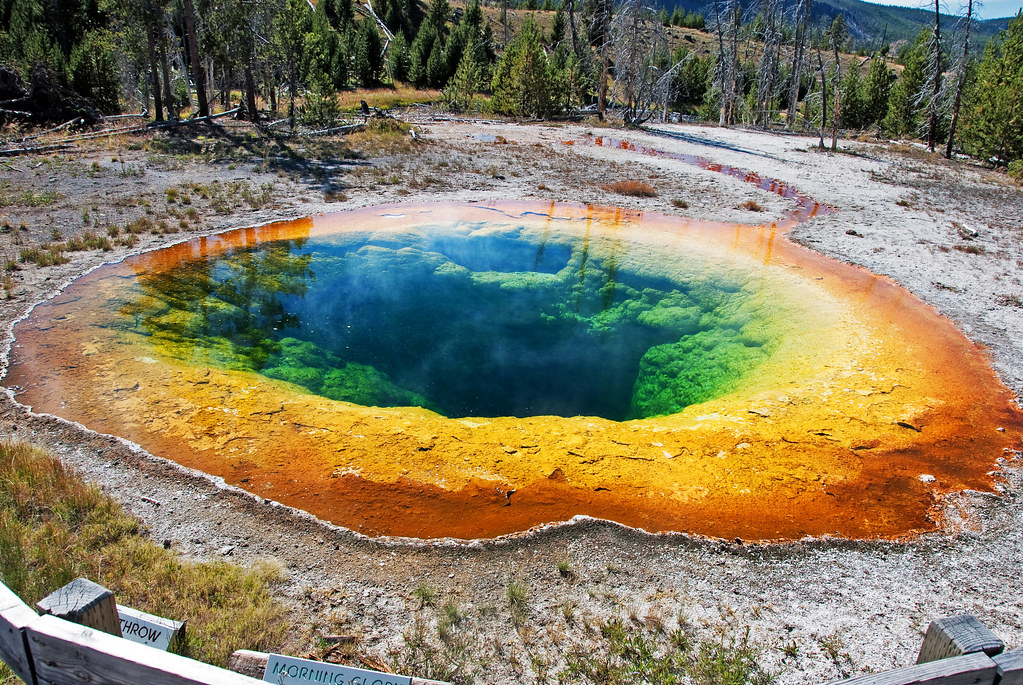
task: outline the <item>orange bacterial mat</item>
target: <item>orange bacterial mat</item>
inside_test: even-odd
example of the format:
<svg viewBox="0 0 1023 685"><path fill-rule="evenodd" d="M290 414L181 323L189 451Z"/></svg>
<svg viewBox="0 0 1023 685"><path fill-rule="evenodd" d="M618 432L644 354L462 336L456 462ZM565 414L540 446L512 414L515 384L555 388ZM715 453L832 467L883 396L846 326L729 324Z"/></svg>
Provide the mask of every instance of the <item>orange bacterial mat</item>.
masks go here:
<svg viewBox="0 0 1023 685"><path fill-rule="evenodd" d="M748 540L781 540L824 534L855 538L888 538L934 529L942 495L966 489L991 491L996 460L1021 445L1023 417L981 350L934 310L887 279L818 255L785 239L777 226L723 225L577 204L509 202L375 207L224 233L147 253L84 275L17 325L5 382L25 405L137 443L150 452L222 478L233 485L371 536L490 538L585 514L653 532L671 531ZM215 351L188 357L179 340L155 336L129 320L142 309L161 310L137 291L139 282L250 247L288 242L305 250L358 232L382 250L415 229L424 235L447 226L467 226L475 238L507 229L529 243L563 248L568 270L514 275L483 267L458 277L508 290L579 274L595 264L653 282L693 284L701 279L734 284L747 297L729 319L736 341L761 355L749 373L728 381L716 396L667 415L623 420L585 416L446 416L424 407L375 407L340 401L218 357ZM683 308L648 302L637 320L656 325L681 314ZM463 273L449 264L437 273ZM399 256L413 248L390 247Z"/></svg>

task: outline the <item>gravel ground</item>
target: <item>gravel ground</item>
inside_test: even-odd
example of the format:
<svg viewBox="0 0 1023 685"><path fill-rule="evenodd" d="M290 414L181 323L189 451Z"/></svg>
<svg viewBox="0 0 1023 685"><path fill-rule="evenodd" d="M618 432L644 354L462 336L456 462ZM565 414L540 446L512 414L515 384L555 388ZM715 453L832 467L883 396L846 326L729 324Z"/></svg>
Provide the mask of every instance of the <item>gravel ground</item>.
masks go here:
<svg viewBox="0 0 1023 685"><path fill-rule="evenodd" d="M6 395L0 402L0 434L50 448L145 522L153 537L194 558L275 559L283 569L282 597L294 607L293 652L306 650L319 634L353 633L363 653L406 660L418 625L448 663L465 662L457 676L491 684L555 678L572 650L599 650L599 623L616 615L649 631L687 627L699 640L740 640L745 630L760 649L759 662L783 683L816 683L912 663L931 619L972 612L1011 647L1023 646L1023 600L1017 590L1022 563L1019 453L1004 456L997 494L966 492L947 500L939 531L900 542L815 539L772 545L741 544L676 535L650 535L605 522L581 519L494 541L429 543L365 538L228 487L121 441L51 417L33 415ZM0 163L1 210L0 218L11 226L0 235L0 249L12 260L24 245L127 223L150 211L184 232L139 236L139 243L105 252L77 252L67 265L21 268L0 311L6 330L36 302L57 292L69 279L101 263L189 236L281 218L392 201L540 198L614 204L663 213L751 223L775 220L793 204L738 180L668 159L616 148L560 144L604 133L662 150L696 155L779 179L838 211L797 226L788 237L825 254L891 278L953 321L989 354L994 369L1017 395L1023 393L1023 191L1002 176L961 162L937 160L909 145L846 141L840 154L819 153L812 138L668 124L640 133L551 125L425 120L416 122L417 142L373 149L371 155L339 161L330 150L244 146L229 159L209 152L211 139L228 149L246 134L241 124L204 132L202 138L128 142ZM195 215L168 201L166 189L215 182L235 189L209 199L192 192ZM599 186L623 178L654 184L659 196L642 200L611 195ZM443 641L437 634L449 604L461 617ZM24 201L24 191L57 193L52 201ZM508 600L509 584L525 593L516 611ZM739 207L750 199L764 208L760 215Z"/></svg>

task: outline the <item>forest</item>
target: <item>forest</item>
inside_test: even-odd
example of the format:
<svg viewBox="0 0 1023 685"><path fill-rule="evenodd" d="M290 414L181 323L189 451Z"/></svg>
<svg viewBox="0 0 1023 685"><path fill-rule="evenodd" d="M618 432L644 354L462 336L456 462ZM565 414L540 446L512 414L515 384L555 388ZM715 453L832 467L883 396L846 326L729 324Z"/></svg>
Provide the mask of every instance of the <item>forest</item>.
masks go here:
<svg viewBox="0 0 1023 685"><path fill-rule="evenodd" d="M1015 104L1023 100L1023 14L1010 21L1008 29L981 46L969 36L974 10L970 4L958 25L945 26L935 6L934 22L911 42L885 43L883 35L869 45L854 40L841 14L827 27L812 24L812 0L762 0L751 10L732 0L711 0L705 13L650 8L637 0L471 0L465 6L442 0L373 0L362 5L347 0L107 0L0 0L0 119L16 126L34 122L17 104L39 79L52 81L84 98L104 114L145 111L157 121L210 114L240 104L243 115L255 122L286 119L293 125L331 127L343 116L337 95L349 89L403 87L440 91L438 105L451 111L538 118L591 115L636 127L656 116L816 134L821 146L834 145L840 131L873 131L884 137L921 139L933 151L968 154L1019 175L1023 170L1023 114Z"/></svg>

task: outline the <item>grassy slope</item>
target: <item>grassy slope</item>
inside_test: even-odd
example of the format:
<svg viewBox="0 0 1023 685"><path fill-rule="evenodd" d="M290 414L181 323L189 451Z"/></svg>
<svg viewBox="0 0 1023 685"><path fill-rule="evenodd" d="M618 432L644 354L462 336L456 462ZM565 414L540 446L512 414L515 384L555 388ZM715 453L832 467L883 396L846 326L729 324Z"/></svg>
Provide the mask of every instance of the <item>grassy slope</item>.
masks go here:
<svg viewBox="0 0 1023 685"><path fill-rule="evenodd" d="M186 561L148 539L140 522L122 511L117 503L93 486L85 484L57 460L36 449L20 444L0 444L0 579L30 605L75 578L84 576L114 590L119 603L162 616L189 621L182 653L213 664L225 665L232 651L243 648L264 650L282 645L288 628L284 607L270 594L281 573L269 564L247 569L223 562L201 563ZM0 684L17 682L4 665L0 664Z"/></svg>

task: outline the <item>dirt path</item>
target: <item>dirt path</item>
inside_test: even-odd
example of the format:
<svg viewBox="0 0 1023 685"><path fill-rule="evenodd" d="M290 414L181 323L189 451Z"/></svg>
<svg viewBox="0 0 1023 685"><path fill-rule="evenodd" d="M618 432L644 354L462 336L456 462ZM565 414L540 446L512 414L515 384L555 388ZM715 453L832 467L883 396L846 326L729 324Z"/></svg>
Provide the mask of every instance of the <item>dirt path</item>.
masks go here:
<svg viewBox="0 0 1023 685"><path fill-rule="evenodd" d="M185 554L202 558L277 559L288 577L282 592L296 608L296 650L324 633L357 632L363 652L409 659L417 625L447 663L466 661L459 672L491 684L543 679L561 670L570 649L597 649L600 622L615 615L651 630L685 625L701 638L738 639L745 628L764 649L759 661L786 683L811 683L912 663L929 620L963 612L974 613L1010 646L1023 646L1023 600L1015 590L1023 563L1021 477L1008 453L1001 496L966 493L947 503L941 531L909 542L853 542L825 538L769 547L646 534L585 519L493 542L431 544L370 540L319 523L310 517L224 487L119 442L48 417L33 416L5 397L0 408L0 434L51 448L122 501L153 533ZM417 141L367 142L367 157L340 160L335 149L262 148L232 130L247 146L233 147L212 132L206 140L148 141L136 150L96 148L64 156L0 161L4 229L0 242L9 259L58 232L65 240L90 228L103 235L109 223L123 227L143 217L182 230L164 235L139 233L135 246L73 253L69 264L17 271L12 296L0 306L5 327L75 275L112 258L203 232L287 217L391 201L539 198L621 205L669 214L754 223L774 220L792 209L793 203L738 180L675 161L616 148L560 144L610 132L578 126L421 122ZM781 180L839 211L798 226L791 237L818 251L892 278L957 323L972 340L989 348L993 365L1012 391L1023 393L1023 225L1023 192L1000 176L961 164L940 162L909 148L849 143L850 155L813 152L814 139L695 127L665 126L647 133L609 133L653 148L696 155ZM654 184L659 196L643 200L612 195L599 186L623 178ZM442 642L436 628L450 602L462 618ZM508 605L508 584L525 589L525 610L516 616ZM739 206L751 199L765 210L755 214ZM24 196L49 190L57 197Z"/></svg>

